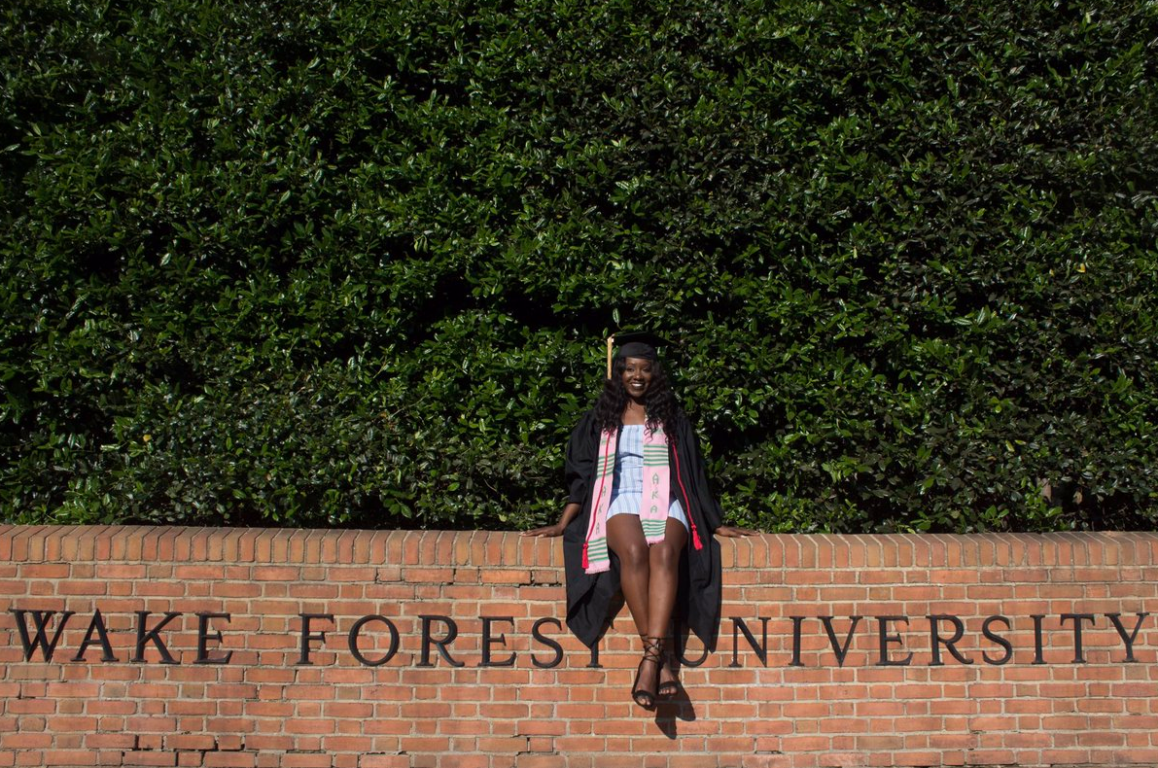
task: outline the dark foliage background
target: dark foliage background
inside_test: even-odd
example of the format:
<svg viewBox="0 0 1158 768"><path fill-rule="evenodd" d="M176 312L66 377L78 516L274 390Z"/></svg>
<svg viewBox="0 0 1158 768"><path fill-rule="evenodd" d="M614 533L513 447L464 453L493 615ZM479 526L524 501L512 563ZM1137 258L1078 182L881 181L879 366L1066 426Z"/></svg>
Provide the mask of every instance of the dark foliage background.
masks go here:
<svg viewBox="0 0 1158 768"><path fill-rule="evenodd" d="M603 335L616 328L652 326L682 340L668 355L684 405L700 427L719 494L733 521L782 531L1007 530L1153 527L1158 511L1157 233L1158 4L1125 0L917 3L573 0L344 2L12 0L0 12L0 301L0 511L8 522L158 522L316 526L520 527L555 519L561 500L561 452L570 427L599 390Z"/></svg>

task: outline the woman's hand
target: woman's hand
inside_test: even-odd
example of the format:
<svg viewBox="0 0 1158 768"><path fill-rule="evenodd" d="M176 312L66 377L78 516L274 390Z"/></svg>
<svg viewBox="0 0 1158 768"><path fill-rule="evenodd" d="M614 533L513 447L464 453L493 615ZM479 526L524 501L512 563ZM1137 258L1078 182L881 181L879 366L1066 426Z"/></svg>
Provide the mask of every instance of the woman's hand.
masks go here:
<svg viewBox="0 0 1158 768"><path fill-rule="evenodd" d="M759 532L750 529L740 528L732 526L721 526L715 530L715 535L725 538L735 538L755 535Z"/></svg>
<svg viewBox="0 0 1158 768"><path fill-rule="evenodd" d="M520 536L531 537L555 537L563 535L565 526L561 523L555 524L525 531Z"/></svg>
<svg viewBox="0 0 1158 768"><path fill-rule="evenodd" d="M541 537L555 537L563 535L564 531L567 526L579 513L580 509L580 504L573 502L569 502L564 508L560 521L553 525L541 527L523 532L520 536Z"/></svg>

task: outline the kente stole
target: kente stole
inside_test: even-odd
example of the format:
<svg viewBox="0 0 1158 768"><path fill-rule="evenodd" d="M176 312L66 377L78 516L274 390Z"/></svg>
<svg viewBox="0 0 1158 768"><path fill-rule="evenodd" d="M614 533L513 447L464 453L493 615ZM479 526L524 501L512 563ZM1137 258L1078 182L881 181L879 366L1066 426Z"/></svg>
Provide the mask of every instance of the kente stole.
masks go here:
<svg viewBox="0 0 1158 768"><path fill-rule="evenodd" d="M583 550L583 568L587 574L606 572L611 568L606 535L607 513L611 502L615 475L619 428L601 431L589 528ZM645 427L643 441L643 492L641 500L640 519L647 542L652 544L664 541L669 505L670 479L667 439L661 426L653 432Z"/></svg>

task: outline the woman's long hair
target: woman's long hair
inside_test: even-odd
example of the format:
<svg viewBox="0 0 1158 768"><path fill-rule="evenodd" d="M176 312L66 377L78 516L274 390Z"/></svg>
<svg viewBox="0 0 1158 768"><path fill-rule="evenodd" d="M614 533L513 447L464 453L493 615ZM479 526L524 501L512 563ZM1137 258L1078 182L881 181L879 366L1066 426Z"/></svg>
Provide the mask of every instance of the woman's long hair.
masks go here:
<svg viewBox="0 0 1158 768"><path fill-rule="evenodd" d="M682 412L671 388L662 364L657 360L652 362L652 379L644 399L647 414L646 425L650 431L661 425L668 425L666 432L670 441L674 444L675 432L672 428ZM613 361L612 376L605 381L604 388L594 407L594 417L601 430L618 429L622 424L622 417L629 399L622 378L626 365L624 358L617 358Z"/></svg>

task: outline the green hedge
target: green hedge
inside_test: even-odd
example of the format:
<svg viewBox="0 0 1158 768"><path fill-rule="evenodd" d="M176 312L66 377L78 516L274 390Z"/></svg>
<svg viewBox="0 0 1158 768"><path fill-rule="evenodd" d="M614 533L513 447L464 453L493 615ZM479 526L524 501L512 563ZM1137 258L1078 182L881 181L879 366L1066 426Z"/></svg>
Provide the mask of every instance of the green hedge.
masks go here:
<svg viewBox="0 0 1158 768"><path fill-rule="evenodd" d="M722 501L733 520L779 531L1008 530L1153 527L1158 515L1158 194L1158 5L1152 2L770 3L399 0L395 2L13 0L0 11L0 293L0 513L6 521L470 527L522 527L558 516L563 442L601 385L601 337L615 328L651 326L683 340L669 355L684 405L700 427Z"/></svg>

